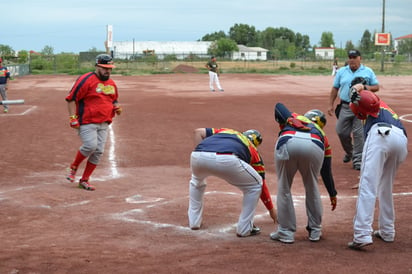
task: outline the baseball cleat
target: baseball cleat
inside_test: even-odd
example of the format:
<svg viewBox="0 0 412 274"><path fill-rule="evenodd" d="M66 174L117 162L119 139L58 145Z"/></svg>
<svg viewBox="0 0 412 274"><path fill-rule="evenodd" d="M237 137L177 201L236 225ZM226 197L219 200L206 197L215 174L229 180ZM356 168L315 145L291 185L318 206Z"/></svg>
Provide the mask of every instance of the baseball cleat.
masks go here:
<svg viewBox="0 0 412 274"><path fill-rule="evenodd" d="M343 159L343 163L347 163L351 161L352 156L347 154L346 153Z"/></svg>
<svg viewBox="0 0 412 274"><path fill-rule="evenodd" d="M379 230L377 230L373 232L373 235L377 238L385 242L389 243L394 242L394 241L393 237L392 239L384 239L381 234Z"/></svg>
<svg viewBox="0 0 412 274"><path fill-rule="evenodd" d="M252 228L246 235L243 235L237 234L238 237L242 237L255 236L259 234L260 234L261 231L259 227L256 227L254 224Z"/></svg>
<svg viewBox="0 0 412 274"><path fill-rule="evenodd" d="M67 173L66 179L69 180L70 183L73 183L75 181L75 177L76 173L77 170L72 168L68 168L67 170L68 174Z"/></svg>
<svg viewBox="0 0 412 274"><path fill-rule="evenodd" d="M319 241L322 235L322 232L319 230L309 229L311 228L306 227L307 232L308 230L309 236L310 237L308 237L310 241L315 242Z"/></svg>
<svg viewBox="0 0 412 274"><path fill-rule="evenodd" d="M79 188L80 188L90 191L94 191L95 189L95 187L90 184L89 183L87 180L80 180L79 183Z"/></svg>
<svg viewBox="0 0 412 274"><path fill-rule="evenodd" d="M362 248L367 246L372 245L372 242L368 243L360 243L356 242L352 241L354 242L349 242L348 245L349 248L355 250L362 250Z"/></svg>

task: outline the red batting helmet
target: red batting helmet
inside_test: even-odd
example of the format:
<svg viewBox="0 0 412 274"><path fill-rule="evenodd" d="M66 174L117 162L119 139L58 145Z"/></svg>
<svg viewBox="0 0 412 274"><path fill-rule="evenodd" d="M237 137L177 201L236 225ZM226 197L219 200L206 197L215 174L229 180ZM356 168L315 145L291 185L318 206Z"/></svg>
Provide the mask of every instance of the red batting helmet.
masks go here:
<svg viewBox="0 0 412 274"><path fill-rule="evenodd" d="M368 115L369 115L376 118L378 115L380 108L380 98L374 93L368 90L362 90L360 93L360 99L359 101L354 103L350 103L350 107L352 111L359 119L364 120L366 119Z"/></svg>

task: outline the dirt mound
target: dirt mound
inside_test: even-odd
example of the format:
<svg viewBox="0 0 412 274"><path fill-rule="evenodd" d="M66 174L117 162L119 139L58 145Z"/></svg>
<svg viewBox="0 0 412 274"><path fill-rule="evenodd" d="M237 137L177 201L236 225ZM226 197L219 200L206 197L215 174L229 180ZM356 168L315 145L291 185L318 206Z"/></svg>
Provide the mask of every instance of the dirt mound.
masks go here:
<svg viewBox="0 0 412 274"><path fill-rule="evenodd" d="M198 71L198 69L192 66L187 65L183 65L181 64L177 66L173 69L173 72L178 73L197 73Z"/></svg>

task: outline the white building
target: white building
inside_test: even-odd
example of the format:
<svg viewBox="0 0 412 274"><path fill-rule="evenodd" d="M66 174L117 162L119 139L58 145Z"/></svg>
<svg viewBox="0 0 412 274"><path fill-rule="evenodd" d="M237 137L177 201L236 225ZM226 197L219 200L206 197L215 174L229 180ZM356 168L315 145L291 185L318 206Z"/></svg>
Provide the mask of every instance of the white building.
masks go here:
<svg viewBox="0 0 412 274"><path fill-rule="evenodd" d="M134 41L132 42L113 42L113 54L114 58L124 59L128 59L131 57L138 57L150 55L156 55L157 58L162 59L168 55L173 55L180 60L186 58L191 55L195 55L199 57L208 57L208 49L213 42L167 42L145 41L140 41L136 42Z"/></svg>
<svg viewBox="0 0 412 274"><path fill-rule="evenodd" d="M267 54L268 50L263 48L257 47L247 47L243 45L238 45L239 51L237 52L233 52L232 60L262 60L266 61L267 59Z"/></svg>
<svg viewBox="0 0 412 274"><path fill-rule="evenodd" d="M408 34L410 35L407 35L395 38L394 41L394 47L397 52L398 50L399 44L403 42L403 41L408 39L412 39L412 34Z"/></svg>
<svg viewBox="0 0 412 274"><path fill-rule="evenodd" d="M196 42L167 42L145 41L134 41L130 42L126 41L124 42L113 42L112 51L113 49L113 57L117 59L123 59L138 58L143 56L154 55L159 59L163 60L166 56L174 55L179 61L193 55L202 58L209 58L208 49L214 43L202 41ZM243 45L238 45L239 49L239 52L233 52L232 57L233 60L267 60L267 54L268 50L257 47L247 47Z"/></svg>
<svg viewBox="0 0 412 274"><path fill-rule="evenodd" d="M333 60L334 58L334 54L335 48L333 47L317 47L319 48L315 48L315 55L316 59L327 60Z"/></svg>

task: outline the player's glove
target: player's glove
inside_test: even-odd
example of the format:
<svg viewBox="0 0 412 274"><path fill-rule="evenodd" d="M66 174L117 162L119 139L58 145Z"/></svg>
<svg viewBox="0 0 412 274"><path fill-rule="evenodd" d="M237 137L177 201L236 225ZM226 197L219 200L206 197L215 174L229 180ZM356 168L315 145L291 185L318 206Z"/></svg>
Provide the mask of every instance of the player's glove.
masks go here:
<svg viewBox="0 0 412 274"><path fill-rule="evenodd" d="M336 196L334 197L330 197L331 205L331 209L333 212L336 208L337 204L337 198Z"/></svg>
<svg viewBox="0 0 412 274"><path fill-rule="evenodd" d="M77 115L73 115L69 117L70 119L70 126L73 128L78 129L80 126Z"/></svg>
<svg viewBox="0 0 412 274"><path fill-rule="evenodd" d="M115 114L120 115L122 112L122 108L119 106L114 106L113 110Z"/></svg>
<svg viewBox="0 0 412 274"><path fill-rule="evenodd" d="M355 104L359 104L358 103L361 98L360 97L360 95L356 87L356 85L350 89L350 101Z"/></svg>

